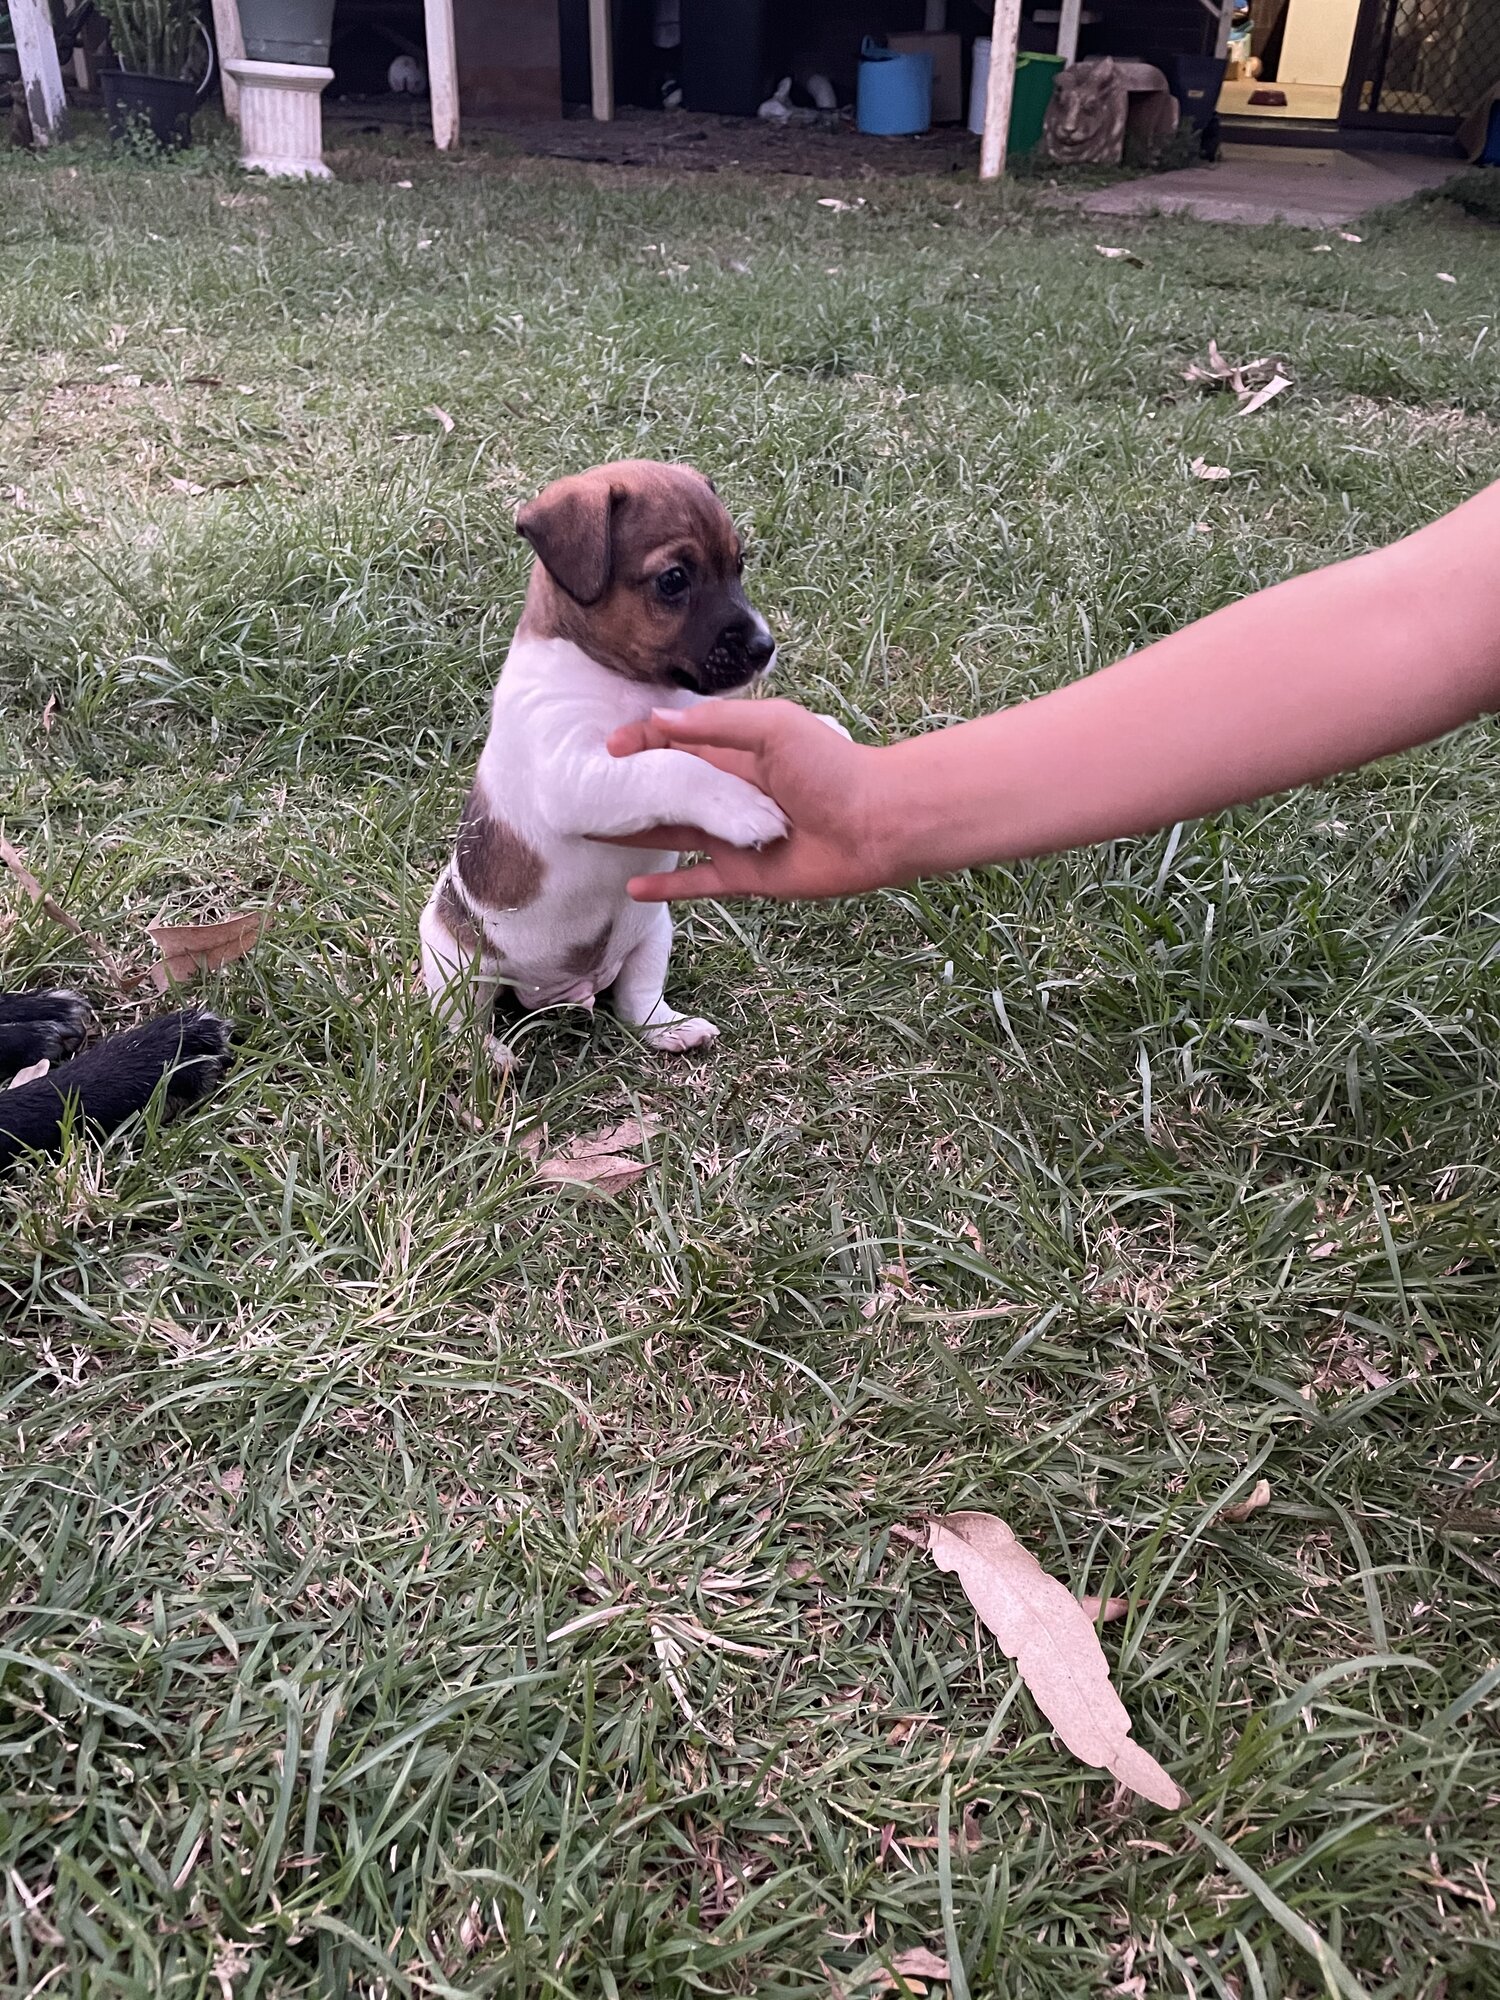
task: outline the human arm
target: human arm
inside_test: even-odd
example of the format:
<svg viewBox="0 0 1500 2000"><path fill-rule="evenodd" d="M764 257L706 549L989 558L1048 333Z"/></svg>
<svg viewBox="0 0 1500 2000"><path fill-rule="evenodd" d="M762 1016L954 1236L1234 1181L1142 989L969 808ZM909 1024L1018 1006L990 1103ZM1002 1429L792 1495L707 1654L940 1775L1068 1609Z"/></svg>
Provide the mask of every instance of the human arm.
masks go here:
<svg viewBox="0 0 1500 2000"><path fill-rule="evenodd" d="M777 799L793 825L788 839L751 856L708 842L709 863L631 885L642 901L733 895L828 898L982 863L1032 856L1140 833L1328 776L1432 739L1500 705L1500 483L1406 540L1249 597L1089 677L995 715L878 749L845 744L792 703L714 704L654 718L613 740L617 755L671 743L746 778ZM704 846L679 827L677 844Z"/></svg>

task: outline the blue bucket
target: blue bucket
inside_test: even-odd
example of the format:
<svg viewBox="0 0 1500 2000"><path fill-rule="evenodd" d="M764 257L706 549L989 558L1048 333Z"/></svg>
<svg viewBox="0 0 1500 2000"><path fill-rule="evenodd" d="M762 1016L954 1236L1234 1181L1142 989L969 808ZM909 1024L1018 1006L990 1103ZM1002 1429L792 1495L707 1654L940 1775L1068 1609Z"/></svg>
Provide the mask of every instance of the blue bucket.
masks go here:
<svg viewBox="0 0 1500 2000"><path fill-rule="evenodd" d="M899 53L865 38L858 75L857 122L860 133L883 136L900 136L924 133L930 128L933 78L933 57L931 53Z"/></svg>

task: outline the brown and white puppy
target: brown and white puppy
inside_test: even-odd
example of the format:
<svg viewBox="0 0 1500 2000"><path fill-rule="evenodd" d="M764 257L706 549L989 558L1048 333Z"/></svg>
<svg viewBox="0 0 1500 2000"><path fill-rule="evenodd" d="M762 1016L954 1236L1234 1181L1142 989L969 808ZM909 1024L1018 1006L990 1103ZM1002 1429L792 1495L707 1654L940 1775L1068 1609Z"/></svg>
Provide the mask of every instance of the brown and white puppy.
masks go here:
<svg viewBox="0 0 1500 2000"><path fill-rule="evenodd" d="M709 1043L719 1031L708 1021L675 1013L663 998L673 930L667 906L634 904L625 888L631 875L672 869L677 857L603 845L600 838L686 824L739 847L759 846L783 837L788 826L776 803L749 784L676 749L612 759L606 746L613 731L656 710L739 692L771 669L776 651L766 623L744 595L742 542L709 480L686 467L626 460L557 481L519 513L516 527L537 554L524 611L494 694L491 724L454 849L420 921L424 980L437 1010L451 1024L486 1014L503 984L528 1008L592 1003L602 994L654 1050L678 1051Z"/></svg>

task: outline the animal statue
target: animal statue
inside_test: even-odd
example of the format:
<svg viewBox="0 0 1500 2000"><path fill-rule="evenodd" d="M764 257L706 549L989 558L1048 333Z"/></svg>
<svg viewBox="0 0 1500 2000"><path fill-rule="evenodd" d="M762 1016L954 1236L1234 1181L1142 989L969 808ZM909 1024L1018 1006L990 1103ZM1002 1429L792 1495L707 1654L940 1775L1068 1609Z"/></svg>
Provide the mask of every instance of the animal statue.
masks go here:
<svg viewBox="0 0 1500 2000"><path fill-rule="evenodd" d="M1059 164L1121 164L1128 134L1133 147L1148 157L1175 133L1181 114L1163 73L1152 65L1105 56L1076 63L1059 73L1045 117L1042 148L1045 157Z"/></svg>

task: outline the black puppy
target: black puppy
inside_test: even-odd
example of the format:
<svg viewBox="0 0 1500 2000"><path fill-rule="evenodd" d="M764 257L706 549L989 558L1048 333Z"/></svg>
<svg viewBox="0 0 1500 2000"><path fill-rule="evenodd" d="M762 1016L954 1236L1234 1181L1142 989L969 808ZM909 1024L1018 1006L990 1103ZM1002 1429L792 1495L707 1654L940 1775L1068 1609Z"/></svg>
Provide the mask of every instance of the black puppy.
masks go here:
<svg viewBox="0 0 1500 2000"><path fill-rule="evenodd" d="M228 1065L230 1028L222 1019L197 1009L174 1013L107 1039L79 1055L91 1017L87 1003L69 991L46 991L0 997L0 1169L28 1151L51 1152L58 1148L70 1105L75 1119L98 1133L109 1132L146 1107L166 1077L165 1108L170 1115L197 1102L219 1083ZM44 1059L53 1065L45 1076L6 1091L3 1081Z"/></svg>

